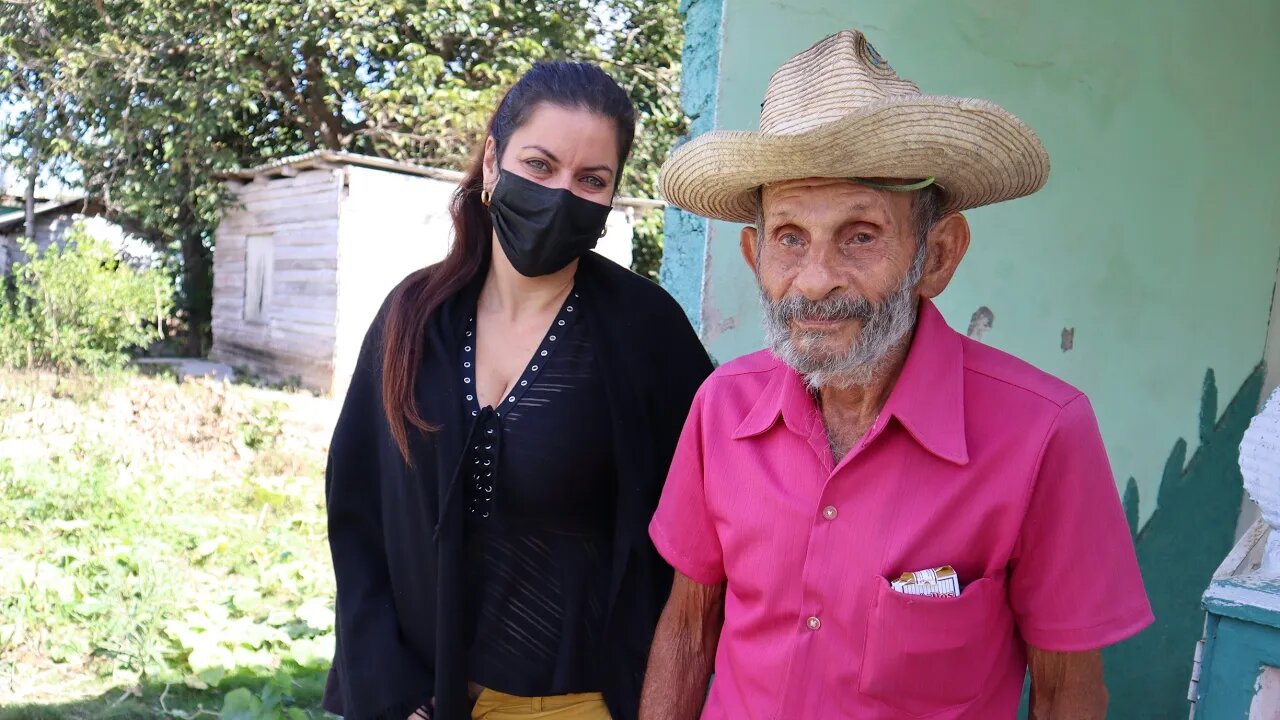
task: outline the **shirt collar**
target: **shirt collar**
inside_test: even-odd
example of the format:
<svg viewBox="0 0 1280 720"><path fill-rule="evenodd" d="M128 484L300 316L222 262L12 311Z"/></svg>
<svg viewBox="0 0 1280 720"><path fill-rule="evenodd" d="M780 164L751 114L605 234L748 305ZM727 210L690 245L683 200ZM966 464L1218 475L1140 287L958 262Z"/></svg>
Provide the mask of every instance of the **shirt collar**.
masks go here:
<svg viewBox="0 0 1280 720"><path fill-rule="evenodd" d="M732 435L734 439L743 439L764 433L772 427L780 415L791 431L802 436L807 436L817 416L817 409L806 385L798 373L774 356L769 356L775 366L770 371L770 380L751 409Z"/></svg>
<svg viewBox="0 0 1280 720"><path fill-rule="evenodd" d="M931 301L923 300L920 305L914 337L902 371L886 403L883 414L894 417L921 446L942 459L961 465L969 462L965 432L963 384L963 346L959 335L953 331ZM806 437L818 415L817 406L799 374L776 358L770 382L733 434L735 440L761 434L771 428L780 415L792 432Z"/></svg>
<svg viewBox="0 0 1280 720"><path fill-rule="evenodd" d="M965 430L963 345L960 335L950 328L941 314L930 300L922 300L915 335L901 374L883 410L898 420L917 442L939 457L959 465L967 464L969 460Z"/></svg>

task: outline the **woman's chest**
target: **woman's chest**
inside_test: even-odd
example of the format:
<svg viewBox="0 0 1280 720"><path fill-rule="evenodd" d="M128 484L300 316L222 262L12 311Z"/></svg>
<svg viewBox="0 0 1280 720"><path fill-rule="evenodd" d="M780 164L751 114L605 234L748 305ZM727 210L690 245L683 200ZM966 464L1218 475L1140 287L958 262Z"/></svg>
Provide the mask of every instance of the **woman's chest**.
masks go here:
<svg viewBox="0 0 1280 720"><path fill-rule="evenodd" d="M474 368L463 367L463 371L474 370L477 398L481 407L497 407L522 375L528 371L547 334L547 328L554 318L554 314L518 322L496 318L476 317L474 332L467 340L474 340Z"/></svg>

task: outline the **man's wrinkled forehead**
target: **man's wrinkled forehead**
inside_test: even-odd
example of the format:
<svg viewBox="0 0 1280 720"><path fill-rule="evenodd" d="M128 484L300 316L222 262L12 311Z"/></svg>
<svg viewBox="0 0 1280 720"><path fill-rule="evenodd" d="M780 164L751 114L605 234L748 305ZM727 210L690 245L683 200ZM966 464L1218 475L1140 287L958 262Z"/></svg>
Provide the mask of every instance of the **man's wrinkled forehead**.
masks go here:
<svg viewBox="0 0 1280 720"><path fill-rule="evenodd" d="M761 186L762 209L766 220L772 224L814 216L838 213L849 216L863 216L883 222L891 218L894 197L905 194L878 189L850 179L836 178L804 178L777 182Z"/></svg>

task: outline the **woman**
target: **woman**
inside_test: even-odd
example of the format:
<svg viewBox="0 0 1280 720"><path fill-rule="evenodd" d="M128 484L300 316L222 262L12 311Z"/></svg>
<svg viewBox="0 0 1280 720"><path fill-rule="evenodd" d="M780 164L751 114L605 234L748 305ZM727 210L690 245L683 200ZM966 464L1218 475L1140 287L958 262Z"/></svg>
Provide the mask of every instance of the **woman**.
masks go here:
<svg viewBox="0 0 1280 720"><path fill-rule="evenodd" d="M483 149L459 186L452 208L456 240L444 261L409 275L391 294L368 333L331 445L327 475L329 534L337 581L337 649L324 706L350 719L422 717L499 720L522 717L594 720L635 718L649 643L670 586L670 571L647 539L647 530L678 435L696 389L712 367L681 309L660 287L590 252L601 235L634 134L634 109L623 90L594 65L556 62L534 66L507 94L494 113Z"/></svg>

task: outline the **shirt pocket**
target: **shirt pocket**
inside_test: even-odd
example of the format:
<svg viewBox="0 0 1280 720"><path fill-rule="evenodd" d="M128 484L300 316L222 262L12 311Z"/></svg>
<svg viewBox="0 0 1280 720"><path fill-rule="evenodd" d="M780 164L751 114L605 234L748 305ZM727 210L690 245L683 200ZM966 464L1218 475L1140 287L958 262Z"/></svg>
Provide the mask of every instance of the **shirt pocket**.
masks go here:
<svg viewBox="0 0 1280 720"><path fill-rule="evenodd" d="M887 704L906 716L923 718L971 703L980 695L994 667L1001 643L992 635L999 604L1003 602L1000 583L991 578L984 578L967 585L959 597L945 598L904 595L893 590L885 578L879 578L876 600L870 616L860 677L860 692Z"/></svg>

